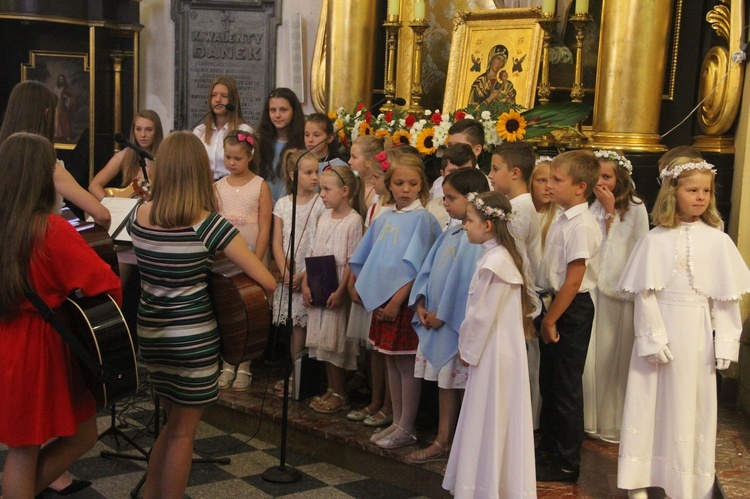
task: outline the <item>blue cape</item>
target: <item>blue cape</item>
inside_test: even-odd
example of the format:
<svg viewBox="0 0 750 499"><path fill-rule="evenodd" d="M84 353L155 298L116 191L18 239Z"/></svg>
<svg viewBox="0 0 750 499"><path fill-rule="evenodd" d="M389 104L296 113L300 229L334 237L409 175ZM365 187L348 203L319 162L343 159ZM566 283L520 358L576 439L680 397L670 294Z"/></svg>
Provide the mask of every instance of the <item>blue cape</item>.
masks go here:
<svg viewBox="0 0 750 499"><path fill-rule="evenodd" d="M445 322L440 328L427 330L422 326L416 314L411 322L419 337L421 352L436 370L442 367L458 352L458 331L464 319L470 283L476 268L476 264L483 254L482 246L469 243L466 232L461 228L449 228L440 237L433 246L423 264L415 280L409 302L414 309L420 297L425 297L425 308L431 312L438 310L437 318Z"/></svg>
<svg viewBox="0 0 750 499"><path fill-rule="evenodd" d="M420 268L432 245L441 233L441 227L433 215L423 209L404 212L388 212L375 219L349 262L349 266L357 277L356 288L367 311L372 311L386 303L402 287L415 279Z"/></svg>

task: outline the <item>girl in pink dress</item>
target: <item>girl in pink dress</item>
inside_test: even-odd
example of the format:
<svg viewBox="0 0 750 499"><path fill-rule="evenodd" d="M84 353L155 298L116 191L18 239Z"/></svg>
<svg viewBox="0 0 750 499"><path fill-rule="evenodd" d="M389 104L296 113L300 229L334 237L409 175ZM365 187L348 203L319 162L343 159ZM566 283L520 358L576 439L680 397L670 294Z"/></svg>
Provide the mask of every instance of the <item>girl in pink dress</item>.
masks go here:
<svg viewBox="0 0 750 499"><path fill-rule="evenodd" d="M273 207L271 191L266 182L255 173L257 169L256 140L251 133L239 130L229 131L224 140L224 164L230 174L215 183L215 187L220 203L220 214L233 224L259 260L266 262L266 254L270 240L272 212ZM248 391L251 383L250 361L234 366L224 362L219 381L219 389L225 389L231 387L233 391Z"/></svg>
<svg viewBox="0 0 750 499"><path fill-rule="evenodd" d="M346 370L355 370L360 343L347 337L346 331L350 300L347 288L350 272L348 262L361 240L363 225L361 214L364 210L363 187L362 180L347 166L332 166L325 169L320 179L320 197L327 209L320 217L310 253L311 257L331 255L335 258L337 288L327 299L324 306L312 306L313 298L309 284L309 272L305 274L302 284L302 293L305 306L309 307L306 344L312 357L325 362L329 388L326 393L311 403L310 407L318 413L331 413L349 409L348 398L346 394Z"/></svg>

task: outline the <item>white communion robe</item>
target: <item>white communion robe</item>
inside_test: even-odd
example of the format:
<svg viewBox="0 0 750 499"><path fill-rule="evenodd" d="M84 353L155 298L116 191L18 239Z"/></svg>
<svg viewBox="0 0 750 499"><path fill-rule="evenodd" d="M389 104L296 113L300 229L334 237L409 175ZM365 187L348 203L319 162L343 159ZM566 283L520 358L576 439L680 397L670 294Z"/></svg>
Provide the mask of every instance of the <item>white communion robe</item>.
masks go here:
<svg viewBox="0 0 750 499"><path fill-rule="evenodd" d="M453 443L442 487L460 498L478 497L487 498L517 498L536 497L536 484L531 404L522 313L521 295L523 280L508 251L494 240L483 243L485 253L480 259L470 285L465 318L459 330L459 351L462 359L470 364L469 376Z"/></svg>
<svg viewBox="0 0 750 499"><path fill-rule="evenodd" d="M618 488L629 490L653 486L663 488L668 498L711 498L715 472L715 450L717 415L715 358L737 361L742 327L739 305L740 296L750 291L750 272L730 238L725 234L699 221L681 224L677 229L657 227L644 236L636 245L618 285L619 290L635 294L635 343L632 353L625 402L618 466ZM658 365L649 362L647 357L658 352L667 345L675 358L666 364Z"/></svg>
<svg viewBox="0 0 750 499"><path fill-rule="evenodd" d="M623 218L617 212L608 232L606 228L605 211L597 199L589 209L603 230L603 241L599 252L596 293L592 297L595 301L595 317L583 376L585 429L587 433L611 442L619 442L627 378L634 339L633 328L634 315L633 294L621 294L616 291L617 284L634 246L649 229L649 219L644 203L631 203Z"/></svg>

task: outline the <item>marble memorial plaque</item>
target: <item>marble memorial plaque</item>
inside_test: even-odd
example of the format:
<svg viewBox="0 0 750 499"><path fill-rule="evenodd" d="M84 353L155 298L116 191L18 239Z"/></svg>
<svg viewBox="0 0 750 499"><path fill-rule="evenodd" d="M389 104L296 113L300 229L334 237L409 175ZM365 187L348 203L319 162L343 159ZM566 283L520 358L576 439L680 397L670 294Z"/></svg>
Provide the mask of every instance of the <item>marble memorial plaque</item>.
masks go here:
<svg viewBox="0 0 750 499"><path fill-rule="evenodd" d="M208 110L208 96L211 82L217 75L231 75L237 83L243 114L247 123L255 128L258 124L266 96L275 86L276 29L280 21L280 0L210 1L173 0L172 6L176 29L175 129L184 129L198 122Z"/></svg>

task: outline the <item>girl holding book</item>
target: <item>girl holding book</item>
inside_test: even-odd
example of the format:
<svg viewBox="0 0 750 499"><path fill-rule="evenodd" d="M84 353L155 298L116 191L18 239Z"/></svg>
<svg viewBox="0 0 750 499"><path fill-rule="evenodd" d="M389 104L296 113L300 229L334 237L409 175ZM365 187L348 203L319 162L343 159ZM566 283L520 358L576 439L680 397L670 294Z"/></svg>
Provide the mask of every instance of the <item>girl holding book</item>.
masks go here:
<svg viewBox="0 0 750 499"><path fill-rule="evenodd" d="M362 213L364 209L363 186L359 177L347 166L330 166L325 169L320 179L320 197L326 208L319 220L310 256L315 257L332 255L335 262L335 275L323 275L321 279L336 283L336 289L328 296L313 296L311 289L311 275L309 266L302 283L303 302L309 307L306 345L309 349L310 357L325 362L329 388L325 394L313 400L309 407L319 413L331 413L350 409L346 392L346 370L355 370L359 344L350 340L346 336L347 315L350 305L350 299L346 288L350 272L347 264L362 238Z"/></svg>

